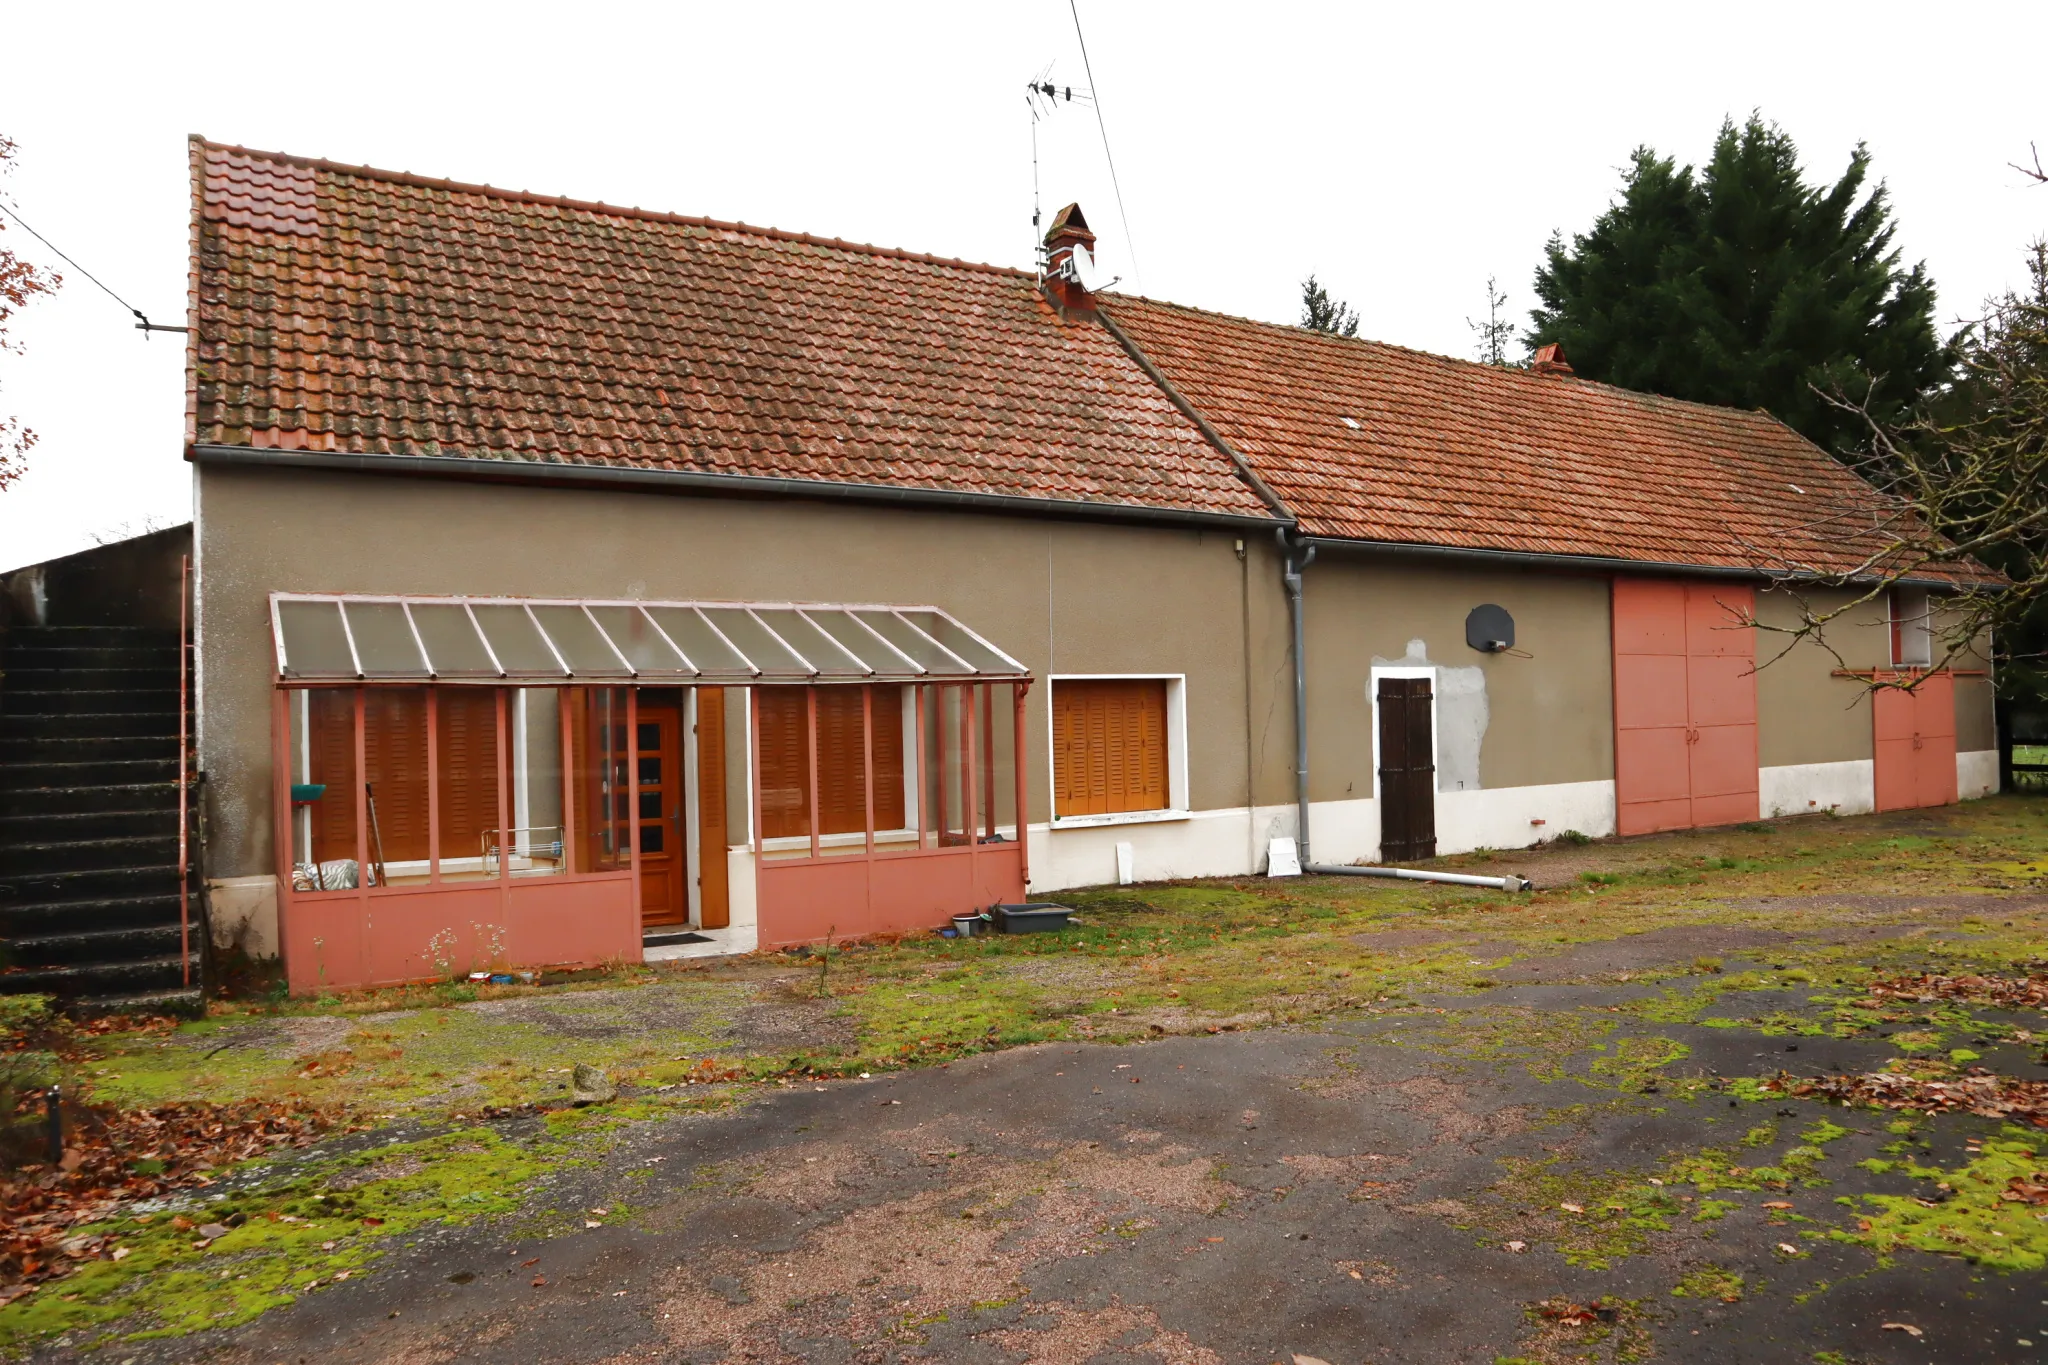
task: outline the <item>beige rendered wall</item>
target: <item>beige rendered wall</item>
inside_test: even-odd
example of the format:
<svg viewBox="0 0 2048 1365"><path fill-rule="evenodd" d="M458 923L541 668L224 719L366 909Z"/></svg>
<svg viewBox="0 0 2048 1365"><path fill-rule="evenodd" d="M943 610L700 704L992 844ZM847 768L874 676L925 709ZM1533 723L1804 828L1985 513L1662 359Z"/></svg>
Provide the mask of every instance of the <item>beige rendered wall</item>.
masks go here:
<svg viewBox="0 0 2048 1365"><path fill-rule="evenodd" d="M1835 676L1837 670L1883 668L1891 662L1888 610L1880 599L1855 606L1825 628L1824 641L1803 640L1793 643L1788 632L1797 628L1804 610L1820 615L1847 607L1859 593L1838 589L1779 587L1757 592L1757 681L1760 767L1772 767L1872 759L1873 750L1872 716L1867 684L1859 678Z"/></svg>
<svg viewBox="0 0 2048 1365"><path fill-rule="evenodd" d="M1368 690L1372 665L1425 662L1452 668L1477 668L1483 674L1488 717L1480 748L1477 778L1481 789L1612 780L1613 762L1610 591L1606 577L1439 566L1408 560L1325 550L1306 573L1312 801L1364 800L1373 794L1373 745ZM1471 609L1487 602L1504 607L1516 621L1516 648L1532 657L1479 653L1465 643L1465 620Z"/></svg>
<svg viewBox="0 0 2048 1365"><path fill-rule="evenodd" d="M864 506L511 486L297 470L201 466L197 479L203 756L214 804L211 876L225 878L272 871L270 706L275 669L266 604L272 590L929 603L943 607L1044 676L1068 672L1185 674L1191 807L1202 810L1246 805L1246 731L1252 728L1263 802L1290 799L1291 736L1284 613L1270 535ZM1030 819L1047 820L1048 693L1036 686L1029 706ZM1249 669L1244 644L1248 618L1259 657Z"/></svg>

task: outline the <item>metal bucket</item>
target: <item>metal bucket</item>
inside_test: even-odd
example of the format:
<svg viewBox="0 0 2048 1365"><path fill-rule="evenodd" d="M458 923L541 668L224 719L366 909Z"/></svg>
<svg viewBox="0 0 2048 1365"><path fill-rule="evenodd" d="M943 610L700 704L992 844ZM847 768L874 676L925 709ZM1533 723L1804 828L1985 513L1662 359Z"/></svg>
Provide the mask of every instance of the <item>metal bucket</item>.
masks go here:
<svg viewBox="0 0 2048 1365"><path fill-rule="evenodd" d="M969 937L974 935L978 932L982 917L976 913L956 915L952 917L952 924L959 937Z"/></svg>

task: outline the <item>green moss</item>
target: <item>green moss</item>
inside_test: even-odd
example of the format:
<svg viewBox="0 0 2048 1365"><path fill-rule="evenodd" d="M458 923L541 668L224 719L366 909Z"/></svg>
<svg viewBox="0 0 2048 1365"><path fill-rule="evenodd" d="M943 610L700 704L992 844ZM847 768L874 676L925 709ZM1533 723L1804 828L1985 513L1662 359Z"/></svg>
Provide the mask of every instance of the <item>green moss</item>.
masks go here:
<svg viewBox="0 0 2048 1365"><path fill-rule="evenodd" d="M194 1231L174 1229L167 1214L79 1228L80 1235L112 1234L130 1254L118 1261L100 1260L14 1304L0 1320L0 1349L15 1353L58 1334L95 1340L168 1336L237 1325L339 1276L359 1275L384 1253L392 1239L431 1225L458 1224L518 1210L533 1184L564 1154L524 1148L479 1127L411 1143L387 1145L284 1183L214 1200L187 1213L195 1224L239 1216L245 1220L202 1249ZM338 1178L347 1174L365 1182L348 1189Z"/></svg>
<svg viewBox="0 0 2048 1365"><path fill-rule="evenodd" d="M1746 1286L1741 1275L1716 1265L1709 1264L1688 1272L1671 1291L1672 1296L1735 1302L1743 1297Z"/></svg>
<svg viewBox="0 0 2048 1365"><path fill-rule="evenodd" d="M2036 1137L2011 1127L2003 1137L1983 1141L1981 1154L1955 1171L1897 1162L1890 1168L1930 1183L1926 1196L1865 1195L1850 1204L1860 1214L1854 1228L1830 1233L1835 1239L1867 1245L1886 1255L1904 1249L1960 1257L1973 1263L2007 1272L2038 1272L2048 1267L2048 1225L2032 1206L1999 1198L2014 1178L2031 1179L2046 1164L2038 1153Z"/></svg>

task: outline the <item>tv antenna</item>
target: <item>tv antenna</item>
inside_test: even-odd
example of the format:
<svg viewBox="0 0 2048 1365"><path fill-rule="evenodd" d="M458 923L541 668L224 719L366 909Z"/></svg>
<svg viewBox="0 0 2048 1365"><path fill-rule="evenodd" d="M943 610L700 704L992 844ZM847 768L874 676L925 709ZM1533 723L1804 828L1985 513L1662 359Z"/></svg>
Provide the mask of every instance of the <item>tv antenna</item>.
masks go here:
<svg viewBox="0 0 2048 1365"><path fill-rule="evenodd" d="M1085 88L1056 83L1051 79L1054 63L1049 63L1039 74L1027 83L1026 97L1031 116L1033 203L1032 223L1034 257L1043 256L1042 214L1037 133L1039 124L1050 117L1063 104L1093 105L1093 93Z"/></svg>

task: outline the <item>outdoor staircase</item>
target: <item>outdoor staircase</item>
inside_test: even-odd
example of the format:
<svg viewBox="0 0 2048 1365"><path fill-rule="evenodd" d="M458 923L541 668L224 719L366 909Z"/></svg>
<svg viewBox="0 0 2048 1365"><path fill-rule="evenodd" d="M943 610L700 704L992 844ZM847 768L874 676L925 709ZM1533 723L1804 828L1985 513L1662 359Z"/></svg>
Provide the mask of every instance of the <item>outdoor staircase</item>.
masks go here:
<svg viewBox="0 0 2048 1365"><path fill-rule="evenodd" d="M204 939L196 896L191 907L189 975L181 917L179 828L180 642L175 632L125 627L19 627L6 634L0 654L0 993L44 992L56 997L75 1013L197 1013L201 1008L201 949Z"/></svg>

